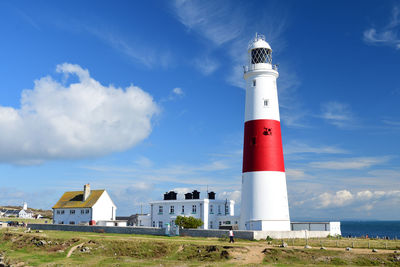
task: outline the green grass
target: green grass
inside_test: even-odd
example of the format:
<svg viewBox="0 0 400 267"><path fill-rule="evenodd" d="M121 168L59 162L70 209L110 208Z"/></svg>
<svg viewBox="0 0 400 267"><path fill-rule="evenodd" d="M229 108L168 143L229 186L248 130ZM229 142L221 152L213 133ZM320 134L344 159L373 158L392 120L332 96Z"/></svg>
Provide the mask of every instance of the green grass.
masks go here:
<svg viewBox="0 0 400 267"><path fill-rule="evenodd" d="M168 266L231 266L235 261L234 255L238 253L241 258L246 258L248 253L254 248L265 252L258 254L261 262L264 258L264 264L280 266L299 266L306 265L337 266L341 265L364 266L382 265L389 266L400 266L400 262L395 262L392 254L377 254L372 253L363 255L341 250L327 250L295 248L280 248L276 247L282 240L272 240L274 247L267 247L267 241L258 241L238 240L233 244L229 244L226 240L214 238L177 237L119 234L54 231L48 231L24 233L22 229L13 230L9 229L0 229L0 251L5 252L7 258L14 264L22 261L31 266L153 266L157 265ZM89 252L84 252L76 249L69 259L65 257L72 247L82 243L89 248ZM318 248L321 240L324 244L337 240L327 239L311 239L307 242L313 247ZM295 240L295 245L304 245L306 240ZM353 240L341 239L340 244L345 245ZM38 245L41 240L46 241L47 245ZM292 246L291 240L283 240ZM376 239L377 245L384 241ZM398 246L400 242L396 241L393 246ZM355 240L363 243L366 240Z"/></svg>

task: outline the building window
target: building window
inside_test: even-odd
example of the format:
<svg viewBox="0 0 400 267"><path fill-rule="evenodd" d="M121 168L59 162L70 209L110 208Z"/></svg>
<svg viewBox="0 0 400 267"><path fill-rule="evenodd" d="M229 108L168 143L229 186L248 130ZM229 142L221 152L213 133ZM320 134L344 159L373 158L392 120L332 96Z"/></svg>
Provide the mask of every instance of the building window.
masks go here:
<svg viewBox="0 0 400 267"><path fill-rule="evenodd" d="M196 205L192 205L192 213L194 213L194 215L197 211L197 206Z"/></svg>
<svg viewBox="0 0 400 267"><path fill-rule="evenodd" d="M155 224L156 224L154 220L152 223L153 228L154 226L155 228Z"/></svg>
<svg viewBox="0 0 400 267"><path fill-rule="evenodd" d="M170 206L170 214L174 214L174 206Z"/></svg>
<svg viewBox="0 0 400 267"><path fill-rule="evenodd" d="M85 212L87 214L89 214L89 209L86 209Z"/></svg>
<svg viewBox="0 0 400 267"><path fill-rule="evenodd" d="M75 214L75 210L70 210L70 214Z"/></svg>
<svg viewBox="0 0 400 267"><path fill-rule="evenodd" d="M212 229L213 227L213 222L211 220L209 223L209 228Z"/></svg>
<svg viewBox="0 0 400 267"><path fill-rule="evenodd" d="M254 79L252 84L254 84L251 86L255 87L256 85L256 80Z"/></svg>
<svg viewBox="0 0 400 267"><path fill-rule="evenodd" d="M225 205L225 215L229 214L229 206L227 205Z"/></svg>
<svg viewBox="0 0 400 267"><path fill-rule="evenodd" d="M64 210L61 210L61 214L64 214Z"/></svg>
<svg viewBox="0 0 400 267"><path fill-rule="evenodd" d="M63 221L59 221L59 224L64 224L64 222Z"/></svg>
<svg viewBox="0 0 400 267"><path fill-rule="evenodd" d="M57 210L57 214L60 214L60 212L61 211Z"/></svg>
<svg viewBox="0 0 400 267"><path fill-rule="evenodd" d="M223 225L222 224L221 220L220 222L219 220L219 226Z"/></svg>
<svg viewBox="0 0 400 267"><path fill-rule="evenodd" d="M162 214L163 214L163 206L159 206L159 212L157 213Z"/></svg>
<svg viewBox="0 0 400 267"><path fill-rule="evenodd" d="M221 214L221 207L222 206L218 205L218 214Z"/></svg>
<svg viewBox="0 0 400 267"><path fill-rule="evenodd" d="M210 205L210 214L213 214L213 205Z"/></svg>
<svg viewBox="0 0 400 267"><path fill-rule="evenodd" d="M81 214L84 214L85 210L82 209L81 212Z"/></svg>
<svg viewBox="0 0 400 267"><path fill-rule="evenodd" d="M161 228L163 227L163 222L161 221L158 222L158 227Z"/></svg>
<svg viewBox="0 0 400 267"><path fill-rule="evenodd" d="M74 221L70 221L69 224L75 224L75 222Z"/></svg>
<svg viewBox="0 0 400 267"><path fill-rule="evenodd" d="M183 204L182 207L181 213L184 214L185 211L184 206Z"/></svg>
<svg viewBox="0 0 400 267"><path fill-rule="evenodd" d="M264 99L264 107L268 107L269 103L269 100L268 99Z"/></svg>

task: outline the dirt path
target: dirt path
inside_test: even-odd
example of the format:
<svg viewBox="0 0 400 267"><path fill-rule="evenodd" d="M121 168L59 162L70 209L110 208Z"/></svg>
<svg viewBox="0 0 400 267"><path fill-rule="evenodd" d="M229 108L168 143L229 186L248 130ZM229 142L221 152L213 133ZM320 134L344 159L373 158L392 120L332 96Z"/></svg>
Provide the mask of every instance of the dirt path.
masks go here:
<svg viewBox="0 0 400 267"><path fill-rule="evenodd" d="M229 263L242 265L253 264L261 264L263 261L264 257L263 250L266 248L263 246L244 246L246 247L242 247L234 248L229 252L232 259L228 261Z"/></svg>
<svg viewBox="0 0 400 267"><path fill-rule="evenodd" d="M83 246L84 242L71 248L66 257L67 258L69 258L76 249L82 246Z"/></svg>

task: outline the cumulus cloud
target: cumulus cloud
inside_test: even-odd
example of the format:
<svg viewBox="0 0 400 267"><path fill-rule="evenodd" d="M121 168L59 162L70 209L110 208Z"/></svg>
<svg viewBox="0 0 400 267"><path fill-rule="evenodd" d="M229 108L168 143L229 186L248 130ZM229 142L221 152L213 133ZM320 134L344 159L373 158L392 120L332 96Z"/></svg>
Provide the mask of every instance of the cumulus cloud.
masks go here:
<svg viewBox="0 0 400 267"><path fill-rule="evenodd" d="M352 193L347 190L341 190L334 193L325 192L310 200L317 205L315 205L316 208L339 207L347 206L351 204L357 204L358 207L362 206L364 210L371 210L375 204L379 201L390 199L400 201L400 190L380 191L372 191L368 190L360 191L356 193Z"/></svg>
<svg viewBox="0 0 400 267"><path fill-rule="evenodd" d="M77 65L65 63L57 66L56 71L65 75L76 75L79 82L66 84L47 76L35 81L34 88L22 92L20 108L0 106L0 162L8 162L20 164L35 164L52 159L68 159L99 156L113 152L126 150L147 138L152 130L151 120L159 111L158 105L154 101L152 96L138 87L132 85L124 89L111 86L104 86L90 76L89 71Z"/></svg>

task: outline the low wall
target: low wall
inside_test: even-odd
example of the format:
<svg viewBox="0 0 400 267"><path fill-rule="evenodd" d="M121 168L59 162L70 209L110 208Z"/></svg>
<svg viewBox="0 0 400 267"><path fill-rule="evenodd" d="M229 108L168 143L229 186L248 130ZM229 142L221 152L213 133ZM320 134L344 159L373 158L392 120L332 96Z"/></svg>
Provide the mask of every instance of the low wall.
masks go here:
<svg viewBox="0 0 400 267"><path fill-rule="evenodd" d="M51 224L28 224L28 227L34 230L52 230L67 231L86 232L109 233L130 234L153 235L157 235L161 236L165 235L165 229L161 228L139 227L129 227L107 226L97 226L75 225ZM305 230L297 231L258 231L234 230L235 238L254 240L266 239L268 236L275 239L298 238L317 238L326 237L329 235L330 231L309 231ZM203 237L228 237L229 231L227 230L181 229L179 231L180 236Z"/></svg>
<svg viewBox="0 0 400 267"><path fill-rule="evenodd" d="M180 236L202 237L228 237L230 231L226 230L215 230L207 229L209 230L199 229L180 229L179 232ZM253 240L254 238L254 232L252 231L238 230L234 230L235 239L236 238Z"/></svg>
<svg viewBox="0 0 400 267"><path fill-rule="evenodd" d="M154 235L165 235L165 229L158 228L138 227L129 227L107 226L97 226L75 225L51 224L28 224L27 228L28 227L34 230L53 230L66 231L89 232L113 233L126 234L133 234Z"/></svg>
<svg viewBox="0 0 400 267"><path fill-rule="evenodd" d="M266 239L268 236L275 239L299 238L322 238L326 237L331 233L328 231L313 231L303 230L300 230L296 231L254 231L254 238L255 240Z"/></svg>
<svg viewBox="0 0 400 267"><path fill-rule="evenodd" d="M234 230L234 234L235 238L245 239L252 240L257 240L266 239L268 236L275 239L300 238L320 238L327 237L330 232L328 231L308 231L304 230L298 231L256 231L238 230ZM203 237L219 237L228 236L229 230L216 230L192 229L179 229L180 236Z"/></svg>

